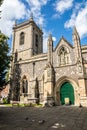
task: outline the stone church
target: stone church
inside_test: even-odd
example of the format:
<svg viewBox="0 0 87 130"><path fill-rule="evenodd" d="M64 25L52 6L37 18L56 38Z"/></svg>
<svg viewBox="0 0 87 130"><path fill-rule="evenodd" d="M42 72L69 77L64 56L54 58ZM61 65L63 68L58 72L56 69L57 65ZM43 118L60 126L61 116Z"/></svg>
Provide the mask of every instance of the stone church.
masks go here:
<svg viewBox="0 0 87 130"><path fill-rule="evenodd" d="M79 106L79 105L86 106L87 106L87 45L83 46L81 46L80 42L80 38L78 33L76 29L76 27L74 27L73 32L73 45L68 42L64 37L61 37L56 47L54 48L53 49L53 44L52 35L50 34L47 41L47 53L43 53L43 34L42 29L39 28L31 16L30 19L27 21L20 24L15 24L13 28L13 46L12 48L13 60L11 64L11 81L12 94L13 100L19 100L20 102L37 103L52 105L54 104L58 105L69 104Z"/></svg>

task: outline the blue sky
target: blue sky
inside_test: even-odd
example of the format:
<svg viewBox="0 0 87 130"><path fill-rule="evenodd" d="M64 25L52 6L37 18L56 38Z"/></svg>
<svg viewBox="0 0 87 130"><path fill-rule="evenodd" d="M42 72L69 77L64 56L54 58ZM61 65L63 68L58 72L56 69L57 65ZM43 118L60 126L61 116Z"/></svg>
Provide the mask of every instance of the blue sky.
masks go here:
<svg viewBox="0 0 87 130"><path fill-rule="evenodd" d="M87 1L85 0L4 0L4 1L1 7L0 8L2 11L0 22L0 30L4 33L10 37L11 37L12 33L12 28L14 24L14 22L16 19L18 24L19 23L29 19L31 12L33 13L34 20L38 25L38 26L42 27L42 28L44 35L44 53L47 49L47 40L49 33L52 33L53 38L54 42L54 48L58 42L63 35L67 41L68 40L71 44L73 43L72 38L73 26L75 25L80 36L81 40L81 44L87 44ZM9 42L9 43L11 47L11 39Z"/></svg>

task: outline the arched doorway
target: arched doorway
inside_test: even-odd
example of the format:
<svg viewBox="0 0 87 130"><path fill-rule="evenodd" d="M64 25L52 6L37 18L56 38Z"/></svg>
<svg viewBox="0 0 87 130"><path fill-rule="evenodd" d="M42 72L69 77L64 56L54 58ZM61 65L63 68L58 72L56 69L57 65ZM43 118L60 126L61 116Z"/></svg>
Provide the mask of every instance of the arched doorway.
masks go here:
<svg viewBox="0 0 87 130"><path fill-rule="evenodd" d="M74 104L75 97L74 96L74 90L72 84L68 82L66 82L62 84L60 88L60 99L62 106L64 103L65 105L68 99L69 104Z"/></svg>

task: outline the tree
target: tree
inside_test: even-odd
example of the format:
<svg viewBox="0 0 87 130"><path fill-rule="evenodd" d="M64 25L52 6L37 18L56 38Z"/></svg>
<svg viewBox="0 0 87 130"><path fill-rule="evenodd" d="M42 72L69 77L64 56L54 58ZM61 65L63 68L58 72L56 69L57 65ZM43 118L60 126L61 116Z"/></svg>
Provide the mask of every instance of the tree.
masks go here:
<svg viewBox="0 0 87 130"><path fill-rule="evenodd" d="M4 0L0 0L0 7L2 5L3 1ZM0 15L2 11L0 9ZM0 18L1 18L1 17L0 16Z"/></svg>
<svg viewBox="0 0 87 130"><path fill-rule="evenodd" d="M13 75L13 80L12 89L13 93L12 100L17 101L19 101L20 95L20 83L21 75L20 77L21 73L21 69L20 66L17 62L14 64Z"/></svg>
<svg viewBox="0 0 87 130"><path fill-rule="evenodd" d="M18 53L16 49L16 53L15 51L13 58L14 56L14 60L12 61L11 68L11 72L10 83L10 87L9 100L19 101L20 99L20 87L21 73L21 67L17 59L18 59Z"/></svg>
<svg viewBox="0 0 87 130"><path fill-rule="evenodd" d="M0 7L1 5L3 1L4 0L0 0Z"/></svg>
<svg viewBox="0 0 87 130"><path fill-rule="evenodd" d="M7 82L6 75L10 66L10 62L12 58L11 57L9 53L10 48L9 47L8 42L7 44L8 39L9 38L0 32L0 89L2 89L4 85L6 85L8 81Z"/></svg>

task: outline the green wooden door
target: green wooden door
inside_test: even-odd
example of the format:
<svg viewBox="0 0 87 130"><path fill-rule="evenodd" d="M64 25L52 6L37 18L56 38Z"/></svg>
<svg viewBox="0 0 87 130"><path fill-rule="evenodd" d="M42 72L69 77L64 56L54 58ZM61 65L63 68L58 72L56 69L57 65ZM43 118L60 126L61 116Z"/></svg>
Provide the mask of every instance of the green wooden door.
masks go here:
<svg viewBox="0 0 87 130"><path fill-rule="evenodd" d="M73 86L68 82L66 82L61 86L60 91L60 98L62 106L64 103L65 105L65 98L69 98L69 102L70 104L74 104L74 91Z"/></svg>

